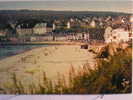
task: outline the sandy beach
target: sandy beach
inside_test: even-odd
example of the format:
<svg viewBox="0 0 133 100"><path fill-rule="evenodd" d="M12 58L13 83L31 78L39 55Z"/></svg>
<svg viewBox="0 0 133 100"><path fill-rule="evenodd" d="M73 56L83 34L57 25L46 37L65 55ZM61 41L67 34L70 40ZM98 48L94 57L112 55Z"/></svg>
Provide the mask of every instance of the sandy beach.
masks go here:
<svg viewBox="0 0 133 100"><path fill-rule="evenodd" d="M36 48L29 51L23 52L25 53L18 54L14 56L8 57L4 59L0 60L0 85L3 86L10 87L11 84L10 84L12 80L11 79L13 73L15 73L17 75L17 79L24 83L25 84L31 82L37 82L42 78L43 74L43 72L45 72L48 78L52 80L53 80L57 79L58 75L58 73L63 74L67 76L69 71L72 65L75 69L82 67L83 67L84 64L90 64L90 67L93 67L95 63L94 54L93 54L87 51L89 50L84 49L80 49L80 46L78 45L61 45L57 46L52 46Z"/></svg>

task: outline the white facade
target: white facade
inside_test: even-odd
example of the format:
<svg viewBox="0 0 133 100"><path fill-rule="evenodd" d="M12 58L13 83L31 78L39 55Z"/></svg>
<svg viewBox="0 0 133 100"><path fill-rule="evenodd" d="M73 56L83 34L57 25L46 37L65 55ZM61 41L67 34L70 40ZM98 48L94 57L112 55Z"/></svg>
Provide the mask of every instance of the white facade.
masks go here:
<svg viewBox="0 0 133 100"><path fill-rule="evenodd" d="M33 34L33 29L31 28L26 28L20 29L22 28L17 28L16 30L19 35L32 34Z"/></svg>
<svg viewBox="0 0 133 100"><path fill-rule="evenodd" d="M56 28L56 26L53 22L53 30L57 29Z"/></svg>
<svg viewBox="0 0 133 100"><path fill-rule="evenodd" d="M107 43L111 42L112 38L112 28L111 27L107 27L105 30L104 38L106 43Z"/></svg>
<svg viewBox="0 0 133 100"><path fill-rule="evenodd" d="M67 28L70 29L71 27L70 22L67 23Z"/></svg>
<svg viewBox="0 0 133 100"><path fill-rule="evenodd" d="M37 23L33 29L33 32L36 34L45 34L47 31L46 27L47 29L47 23L39 23L38 25Z"/></svg>
<svg viewBox="0 0 133 100"><path fill-rule="evenodd" d="M112 30L111 26L110 28L109 26L105 31L104 38L106 43L115 42L117 43L122 42L127 42L129 39L129 32L124 30L123 28L120 28Z"/></svg>
<svg viewBox="0 0 133 100"><path fill-rule="evenodd" d="M94 20L90 23L90 26L94 28L95 26L96 28L96 24Z"/></svg>

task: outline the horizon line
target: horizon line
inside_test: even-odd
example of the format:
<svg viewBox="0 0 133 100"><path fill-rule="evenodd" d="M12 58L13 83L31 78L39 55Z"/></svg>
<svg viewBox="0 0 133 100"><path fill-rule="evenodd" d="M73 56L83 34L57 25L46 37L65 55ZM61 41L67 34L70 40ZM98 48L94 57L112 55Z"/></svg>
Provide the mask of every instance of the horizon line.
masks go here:
<svg viewBox="0 0 133 100"><path fill-rule="evenodd" d="M11 11L15 10L18 11L25 10L29 11L27 10L32 11L53 11L54 12L55 11L60 12L64 11L65 12L106 12L119 13L132 14L133 14L133 12L129 12L115 11L101 10L96 10L98 11L94 10L58 10L54 9L56 10L52 9L54 10L46 9L27 9L21 8L23 9L20 8L16 8L18 9L0 9L1 12L2 10L5 11Z"/></svg>

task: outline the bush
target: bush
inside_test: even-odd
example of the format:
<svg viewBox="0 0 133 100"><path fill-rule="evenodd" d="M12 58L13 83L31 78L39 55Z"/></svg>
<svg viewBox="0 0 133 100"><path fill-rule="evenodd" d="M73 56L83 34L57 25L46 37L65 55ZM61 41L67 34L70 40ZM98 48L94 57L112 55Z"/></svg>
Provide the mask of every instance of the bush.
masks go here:
<svg viewBox="0 0 133 100"><path fill-rule="evenodd" d="M109 60L100 60L97 69L93 70L89 70L88 66L87 65L85 70L84 69L82 71L87 71L84 75L80 76L75 76L73 84L74 84L72 88L74 88L75 91L73 92L78 93L82 93L97 94L101 93L99 94L105 93L103 94L110 93L131 93L132 85L131 81L132 77L132 61L131 48L128 48L122 51L116 53L118 54L111 56ZM87 69L88 67L88 70L86 70Z"/></svg>

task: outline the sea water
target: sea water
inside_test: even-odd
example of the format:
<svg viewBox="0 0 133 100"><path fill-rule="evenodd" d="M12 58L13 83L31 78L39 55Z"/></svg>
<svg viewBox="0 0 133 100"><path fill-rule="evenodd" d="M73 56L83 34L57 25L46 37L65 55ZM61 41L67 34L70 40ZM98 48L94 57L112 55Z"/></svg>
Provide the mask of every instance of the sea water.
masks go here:
<svg viewBox="0 0 133 100"><path fill-rule="evenodd" d="M4 46L0 46L0 59L2 59L6 57L7 57L21 53L25 51L33 49L33 48L44 47L49 46L47 45L2 45Z"/></svg>

